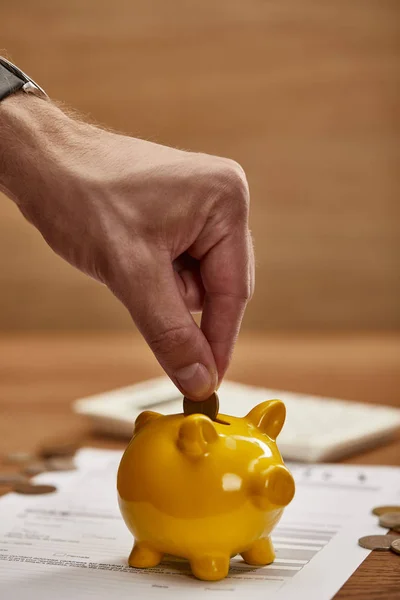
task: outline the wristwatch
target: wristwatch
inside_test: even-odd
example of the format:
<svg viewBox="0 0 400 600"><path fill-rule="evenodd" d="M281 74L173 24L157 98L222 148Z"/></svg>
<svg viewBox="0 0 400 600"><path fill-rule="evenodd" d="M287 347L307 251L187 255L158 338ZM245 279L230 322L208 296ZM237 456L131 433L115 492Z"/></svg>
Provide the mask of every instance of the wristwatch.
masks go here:
<svg viewBox="0 0 400 600"><path fill-rule="evenodd" d="M0 57L0 101L19 90L22 90L27 93L31 93L40 97L48 97L44 90L16 66L3 57Z"/></svg>

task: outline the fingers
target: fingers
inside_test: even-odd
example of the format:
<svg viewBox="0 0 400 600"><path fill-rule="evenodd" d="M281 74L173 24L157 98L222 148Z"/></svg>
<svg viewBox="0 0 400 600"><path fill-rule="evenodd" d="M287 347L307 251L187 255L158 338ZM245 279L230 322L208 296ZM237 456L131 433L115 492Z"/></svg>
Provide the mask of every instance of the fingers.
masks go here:
<svg viewBox="0 0 400 600"><path fill-rule="evenodd" d="M206 226L190 249L191 255L200 260L202 281L205 292L201 328L211 347L217 367L220 383L228 367L247 303L251 297L254 289L254 258L252 241L248 225L249 201L249 191L245 175L241 167L235 162L224 159L224 168L218 172L214 181L215 187L213 194L214 201Z"/></svg>
<svg viewBox="0 0 400 600"><path fill-rule="evenodd" d="M249 266L250 288L250 300L254 294L255 286L255 265L254 248L254 244L252 236L250 230L248 232L248 242L249 262Z"/></svg>
<svg viewBox="0 0 400 600"><path fill-rule="evenodd" d="M172 266L166 255L162 261L158 255L157 259L149 258L145 261L136 259L135 273L131 274L127 283L119 288L124 290L124 297L118 294L130 312L133 319L161 365L183 394L193 399L205 399L215 390L218 377L213 354L205 336L194 321L179 291ZM137 264L142 264L139 273Z"/></svg>
<svg viewBox="0 0 400 600"><path fill-rule="evenodd" d="M254 264L253 251L249 231L242 232L240 228L215 245L203 259L201 269L205 293L201 328L211 347L217 367L220 382L229 364L236 339L238 334L245 309L254 289Z"/></svg>

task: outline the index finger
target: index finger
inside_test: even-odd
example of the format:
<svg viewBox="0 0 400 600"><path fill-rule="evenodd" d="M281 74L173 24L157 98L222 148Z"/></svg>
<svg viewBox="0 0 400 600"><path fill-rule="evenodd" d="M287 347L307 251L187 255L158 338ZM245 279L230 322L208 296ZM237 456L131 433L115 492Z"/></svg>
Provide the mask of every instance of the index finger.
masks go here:
<svg viewBox="0 0 400 600"><path fill-rule="evenodd" d="M246 226L244 230L239 228L231 233L211 248L201 262L201 273L205 290L205 294L201 324L201 328L211 347L217 368L220 383L229 364L247 303L253 293L254 279L254 261L253 250L250 233Z"/></svg>

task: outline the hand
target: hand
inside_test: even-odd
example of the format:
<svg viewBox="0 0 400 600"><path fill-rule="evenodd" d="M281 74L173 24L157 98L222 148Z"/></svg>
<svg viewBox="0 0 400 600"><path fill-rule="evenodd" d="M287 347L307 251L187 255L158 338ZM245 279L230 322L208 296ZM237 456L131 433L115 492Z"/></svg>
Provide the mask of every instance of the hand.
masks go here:
<svg viewBox="0 0 400 600"><path fill-rule="evenodd" d="M106 285L123 302L163 368L183 393L194 399L203 399L215 389L227 369L246 305L254 288L253 253L248 224L249 193L244 172L238 164L227 159L181 151L142 140L116 134L70 118L52 103L20 94L4 100L0 109L0 134L8 150L1 148L0 183L24 214L40 231L53 250L73 265ZM190 313L202 310L201 329L197 326Z"/></svg>

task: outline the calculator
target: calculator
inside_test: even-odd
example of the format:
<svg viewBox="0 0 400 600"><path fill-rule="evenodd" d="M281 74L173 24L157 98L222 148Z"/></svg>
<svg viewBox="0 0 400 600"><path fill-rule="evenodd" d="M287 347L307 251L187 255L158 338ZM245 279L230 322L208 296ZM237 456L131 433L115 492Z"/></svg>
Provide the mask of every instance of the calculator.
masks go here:
<svg viewBox="0 0 400 600"><path fill-rule="evenodd" d="M262 388L230 381L224 381L218 391L220 402L220 412L234 416L243 416L257 404L269 399L280 399L285 403L287 412L286 421L278 440L278 445L284 459L306 462L333 461L368 448L382 444L395 435L400 426L400 409L387 406L360 403L285 391ZM182 413L182 396L168 377L164 376L74 401L73 407L74 411L89 418L95 429L100 432L129 439L132 434L135 419L142 410L151 410L165 414Z"/></svg>

